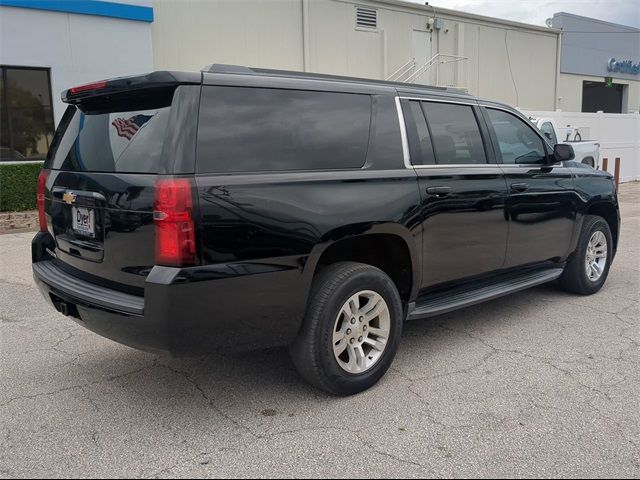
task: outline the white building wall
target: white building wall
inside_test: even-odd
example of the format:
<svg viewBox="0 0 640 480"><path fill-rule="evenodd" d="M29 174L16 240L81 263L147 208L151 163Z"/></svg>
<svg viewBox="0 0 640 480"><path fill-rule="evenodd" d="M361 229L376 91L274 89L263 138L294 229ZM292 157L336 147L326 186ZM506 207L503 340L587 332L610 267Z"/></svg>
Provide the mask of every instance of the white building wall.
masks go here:
<svg viewBox="0 0 640 480"><path fill-rule="evenodd" d="M230 0L196 1L154 0L155 21L152 26L154 46L154 60L156 69L164 69L198 71L210 63L224 63L292 70L303 70L302 29L302 0Z"/></svg>
<svg viewBox="0 0 640 480"><path fill-rule="evenodd" d="M11 7L0 7L0 65L46 67L51 68L51 76L54 118L57 125L66 108L59 96L62 91L72 86L101 79L149 72L153 70L151 23L104 17ZM149 5L148 1L142 0L134 3Z"/></svg>
<svg viewBox="0 0 640 480"><path fill-rule="evenodd" d="M230 0L190 1L154 0L155 20L153 25L154 59L156 69L198 70L209 63L226 63L296 70L304 70L305 37L308 54L308 70L315 72L383 79L412 57L412 29L427 31L427 20L434 15L432 7L391 0ZM443 29L430 32L431 54L444 53L470 57L468 63L459 65L451 74L458 77L442 81L468 87L472 94L509 103L524 108L555 109L555 101L558 34L553 30L435 8L436 16L444 20ZM378 28L375 32L355 29L355 8L358 4L378 9ZM307 36L304 32L303 12L308 11ZM423 84L431 79L421 77Z"/></svg>

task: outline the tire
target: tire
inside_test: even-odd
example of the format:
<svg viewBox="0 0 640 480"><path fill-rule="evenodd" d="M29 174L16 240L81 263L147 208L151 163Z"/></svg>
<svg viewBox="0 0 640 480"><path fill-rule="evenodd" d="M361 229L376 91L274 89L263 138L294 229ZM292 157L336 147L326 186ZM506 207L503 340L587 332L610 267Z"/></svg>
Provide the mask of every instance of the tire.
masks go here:
<svg viewBox="0 0 640 480"><path fill-rule="evenodd" d="M352 262L339 262L326 267L318 273L312 284L303 325L290 351L294 365L304 379L321 390L339 396L348 396L364 391L377 383L389 368L396 354L402 331L403 317L402 303L395 284L384 272L370 265ZM361 312L354 325L350 324L358 313L346 313L354 311ZM352 308L358 301L362 311ZM377 350L370 345L370 340L377 344ZM373 331L387 335L386 340ZM335 352L345 348L340 356ZM367 312L374 300L376 304ZM361 362L352 361L352 356ZM378 311L383 312L372 318ZM363 371L357 371L361 366Z"/></svg>
<svg viewBox="0 0 640 480"><path fill-rule="evenodd" d="M608 275L612 259L612 251L613 245L612 236L609 225L602 217L590 215L586 215L584 220L582 229L576 250L571 255L568 260L564 271L559 280L560 287L568 291L584 295L590 295L598 292L604 284ZM606 241L606 253L603 258L605 262L601 269L600 275L596 278L590 277L590 272L587 266L587 257L589 254L589 243L599 231ZM600 249L600 254L603 254Z"/></svg>
<svg viewBox="0 0 640 480"><path fill-rule="evenodd" d="M583 159L581 163L582 163L589 166L593 168L595 168L595 162L593 158L591 157L587 157Z"/></svg>

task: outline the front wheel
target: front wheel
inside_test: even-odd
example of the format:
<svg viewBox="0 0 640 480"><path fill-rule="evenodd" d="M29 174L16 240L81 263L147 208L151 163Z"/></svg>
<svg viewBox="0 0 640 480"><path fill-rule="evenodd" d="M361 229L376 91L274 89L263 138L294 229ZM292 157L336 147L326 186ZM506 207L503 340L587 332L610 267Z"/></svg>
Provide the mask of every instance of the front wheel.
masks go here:
<svg viewBox="0 0 640 480"><path fill-rule="evenodd" d="M402 330L403 311L400 297L393 281L382 271L369 265L352 262L341 262L326 267L314 278L303 326L291 349L292 359L299 373L310 383L323 390L336 395L351 395L370 388L386 373L396 353Z"/></svg>
<svg viewBox="0 0 640 480"><path fill-rule="evenodd" d="M602 288L607 278L613 254L613 246L612 235L608 223L600 216L586 215L585 217L579 241L576 249L569 259L562 275L559 280L562 287L566 290L585 295L596 293Z"/></svg>

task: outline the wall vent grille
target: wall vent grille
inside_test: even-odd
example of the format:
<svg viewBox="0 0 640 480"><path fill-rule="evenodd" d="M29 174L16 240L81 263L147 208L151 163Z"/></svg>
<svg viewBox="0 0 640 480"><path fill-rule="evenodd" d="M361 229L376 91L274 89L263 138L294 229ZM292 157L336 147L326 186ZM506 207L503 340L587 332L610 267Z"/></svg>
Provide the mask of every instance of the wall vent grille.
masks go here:
<svg viewBox="0 0 640 480"><path fill-rule="evenodd" d="M361 7L357 6L356 9L356 28L377 29L377 10L371 8Z"/></svg>

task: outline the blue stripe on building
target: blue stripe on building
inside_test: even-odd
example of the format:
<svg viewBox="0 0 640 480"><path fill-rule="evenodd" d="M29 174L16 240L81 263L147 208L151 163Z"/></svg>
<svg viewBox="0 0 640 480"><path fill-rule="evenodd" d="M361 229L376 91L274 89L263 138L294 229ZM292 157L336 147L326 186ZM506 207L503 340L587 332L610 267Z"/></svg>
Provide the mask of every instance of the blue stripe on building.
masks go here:
<svg viewBox="0 0 640 480"><path fill-rule="evenodd" d="M96 0L0 0L0 6L14 7L41 10L99 16L146 22L152 23L154 19L153 7L134 5L112 2Z"/></svg>

